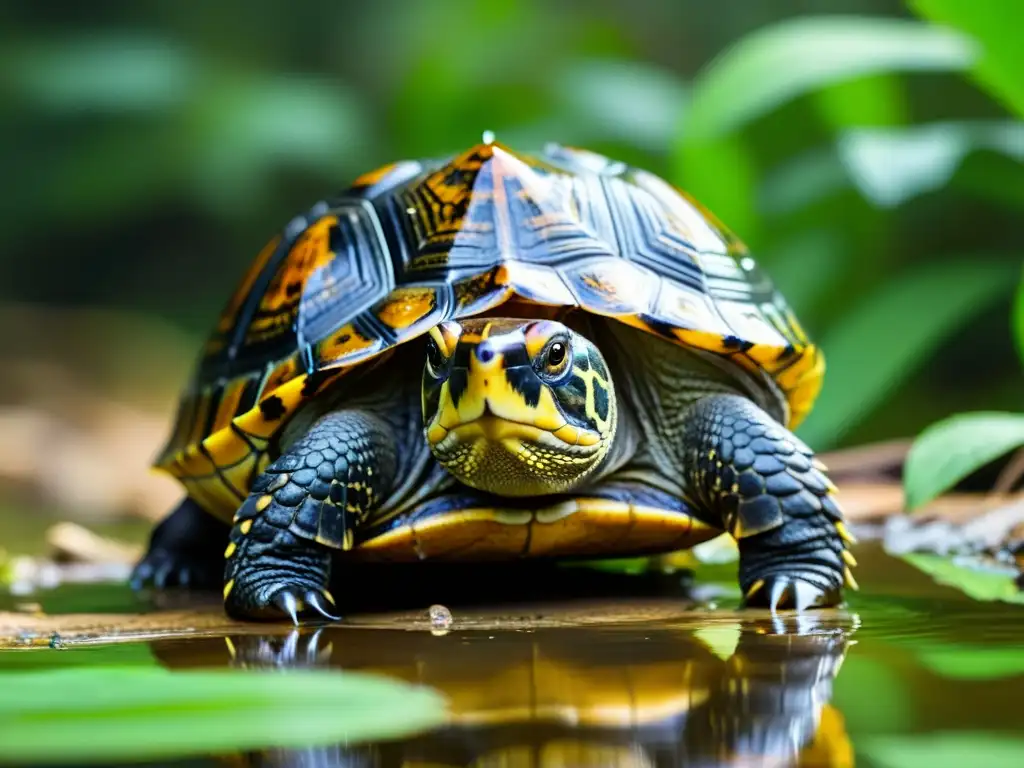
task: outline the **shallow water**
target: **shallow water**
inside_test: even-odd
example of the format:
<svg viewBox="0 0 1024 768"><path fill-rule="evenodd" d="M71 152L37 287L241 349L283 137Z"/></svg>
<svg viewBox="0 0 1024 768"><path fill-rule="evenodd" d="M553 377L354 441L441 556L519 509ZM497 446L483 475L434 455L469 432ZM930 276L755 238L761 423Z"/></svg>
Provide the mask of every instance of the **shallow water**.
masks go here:
<svg viewBox="0 0 1024 768"><path fill-rule="evenodd" d="M975 602L866 544L855 548L861 592L851 595L847 608L793 617L735 610L739 600L725 567L702 573L701 588L721 584L717 596L689 601L676 579L574 574L524 590L525 599L481 576L462 605L446 586L451 622L441 612L429 615L431 585L408 583L402 611L358 613L348 623L295 633L283 625L237 625L223 620L216 600L151 603L118 585L66 587L35 597L47 614L113 613L68 627L56 650L49 648L46 624L28 626L12 650L0 651L0 672L80 665L157 666L166 670L295 668L367 671L432 687L447 697L450 716L445 725L385 742L252 751L196 757L183 744L181 756L151 765L454 766L798 766L1024 765L1024 742L1017 703L1024 678L1024 610L1019 606ZM153 609L149 625L132 626L126 615ZM585 582L589 593L565 598Z"/></svg>

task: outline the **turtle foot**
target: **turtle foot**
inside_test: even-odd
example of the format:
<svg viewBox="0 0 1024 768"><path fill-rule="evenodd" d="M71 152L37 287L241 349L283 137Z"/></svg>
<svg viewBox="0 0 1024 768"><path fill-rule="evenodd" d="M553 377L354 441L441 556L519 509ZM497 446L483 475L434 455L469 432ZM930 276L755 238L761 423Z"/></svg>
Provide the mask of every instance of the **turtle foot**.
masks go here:
<svg viewBox="0 0 1024 768"><path fill-rule="evenodd" d="M341 617L335 613L334 600L319 577L324 574L312 563L306 563L294 556L287 567L275 567L271 564L263 563L258 567L239 567L226 585L224 591L226 613L236 619L277 621L286 619L298 627L306 617L315 620L339 621Z"/></svg>
<svg viewBox="0 0 1024 768"><path fill-rule="evenodd" d="M212 590L221 587L223 576L223 552L228 536L228 526L208 514L190 499L186 499L154 529L146 554L134 568L129 578L129 585L137 591L145 587L167 588L176 587L204 590Z"/></svg>
<svg viewBox="0 0 1024 768"><path fill-rule="evenodd" d="M131 587L137 591L147 587L154 587L160 589L176 587L201 590L214 590L221 584L223 572L223 567L219 558L213 561L181 551L157 547L150 550L132 571L129 581Z"/></svg>
<svg viewBox="0 0 1024 768"><path fill-rule="evenodd" d="M829 588L801 578L795 574L776 573L754 582L744 598L747 607L768 607L773 613L779 610L790 610L803 611L811 608L835 606L842 600L839 588ZM818 577L814 582L821 582Z"/></svg>

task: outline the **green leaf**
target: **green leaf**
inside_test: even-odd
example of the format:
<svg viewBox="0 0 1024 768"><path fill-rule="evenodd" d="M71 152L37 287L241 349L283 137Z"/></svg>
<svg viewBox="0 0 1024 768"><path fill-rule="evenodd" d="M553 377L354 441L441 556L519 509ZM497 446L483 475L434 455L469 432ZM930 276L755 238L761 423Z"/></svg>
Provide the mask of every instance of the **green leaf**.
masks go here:
<svg viewBox="0 0 1024 768"><path fill-rule="evenodd" d="M823 119L833 128L897 126L908 122L908 109L903 81L895 75L879 74L849 80L825 86L815 95L814 102Z"/></svg>
<svg viewBox="0 0 1024 768"><path fill-rule="evenodd" d="M884 399L887 394L924 363L946 337L963 324L966 319L984 310L996 298L1004 296L1017 272L1017 265L1002 256L970 258L937 263L924 270L914 270L892 277L836 322L820 339L827 366L822 394L806 422L800 426L800 436L818 450L833 445Z"/></svg>
<svg viewBox="0 0 1024 768"><path fill-rule="evenodd" d="M1024 593L1016 585L1010 570L993 570L966 564L966 558L955 559L932 554L920 553L909 553L900 557L934 578L937 583L957 589L973 599L987 602L996 601L1024 604Z"/></svg>
<svg viewBox="0 0 1024 768"><path fill-rule="evenodd" d="M838 155L854 184L867 199L882 208L894 207L917 195L939 189L948 183L966 156L977 150L993 150L1024 163L1024 123L1013 120L969 123L946 122L897 130L875 129L852 129L841 135L837 143Z"/></svg>
<svg viewBox="0 0 1024 768"><path fill-rule="evenodd" d="M911 20L836 16L789 19L754 32L714 59L694 80L691 105L684 123L684 133L688 138L709 137L732 131L792 99L816 88L871 74L899 71L960 71L970 67L978 54L976 43L964 34Z"/></svg>
<svg viewBox="0 0 1024 768"><path fill-rule="evenodd" d="M849 189L850 179L833 146L812 148L782 163L763 176L758 193L758 208L766 217L778 218L795 213Z"/></svg>
<svg viewBox="0 0 1024 768"><path fill-rule="evenodd" d="M1013 310L1012 329L1020 357L1024 361L1024 274L1022 274L1015 297Z"/></svg>
<svg viewBox="0 0 1024 768"><path fill-rule="evenodd" d="M996 680L1024 674L1024 656L1017 647L994 647L940 644L933 647L924 646L917 654L921 662L938 675L959 680Z"/></svg>
<svg viewBox="0 0 1024 768"><path fill-rule="evenodd" d="M760 239L760 217L756 209L756 184L758 173L750 147L736 135L709 140L676 142L671 160L671 181L693 195L742 240L756 250Z"/></svg>
<svg viewBox="0 0 1024 768"><path fill-rule="evenodd" d="M857 740L857 752L871 759L870 764L879 768L959 768L976 765L988 768L1017 768L1024 763L1024 740L1008 735L994 734L990 732L961 732L939 733L930 731L919 735L879 736L864 736Z"/></svg>
<svg viewBox="0 0 1024 768"><path fill-rule="evenodd" d="M252 76L214 78L195 103L188 127L192 134L195 182L210 204L223 208L241 209L254 204L258 196L266 193L265 175L279 164L288 167L306 167L330 177L342 177L358 166L371 148L373 132L363 105L354 92L340 83L293 75Z"/></svg>
<svg viewBox="0 0 1024 768"><path fill-rule="evenodd" d="M976 412L955 415L929 426L915 440L906 458L903 479L908 509L915 509L950 489L973 472L1024 444L1024 415L999 412Z"/></svg>
<svg viewBox="0 0 1024 768"><path fill-rule="evenodd" d="M160 668L149 644L131 642L88 646L73 646L59 651L49 652L37 648L30 648L0 651L0 679L5 679L6 673L37 672L42 670L63 669L77 667L89 668L106 667L147 667Z"/></svg>
<svg viewBox="0 0 1024 768"><path fill-rule="evenodd" d="M1024 48L1020 44L1020 18L1021 6L1019 0L985 0L981 2L969 2L965 0L909 0L908 5L919 15L967 32L981 44L981 52L972 72L976 80L1018 115L1024 118Z"/></svg>
<svg viewBox="0 0 1024 768"><path fill-rule="evenodd" d="M430 690L365 673L292 671L282 672L229 671L169 672L163 670L75 668L51 671L0 675L0 760L22 763L88 762L155 759L277 747L317 746L395 738L430 728L443 723L447 713L443 699Z"/></svg>
<svg viewBox="0 0 1024 768"><path fill-rule="evenodd" d="M552 76L550 86L558 111L566 117L563 123L584 129L590 140L622 140L642 149L660 151L671 142L688 99L688 89L675 75L643 62L589 59L572 62Z"/></svg>
<svg viewBox="0 0 1024 768"><path fill-rule="evenodd" d="M188 52L162 39L139 35L113 34L25 44L10 48L0 57L7 80L22 97L46 109L65 112L100 110L115 112L169 110L185 102L199 75Z"/></svg>

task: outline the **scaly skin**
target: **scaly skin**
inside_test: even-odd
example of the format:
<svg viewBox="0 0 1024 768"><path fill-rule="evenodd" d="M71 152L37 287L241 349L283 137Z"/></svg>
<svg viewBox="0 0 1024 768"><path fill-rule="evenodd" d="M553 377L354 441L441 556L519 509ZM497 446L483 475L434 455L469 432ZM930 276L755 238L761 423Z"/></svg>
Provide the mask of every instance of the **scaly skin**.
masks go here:
<svg viewBox="0 0 1024 768"><path fill-rule="evenodd" d="M684 444L687 455L688 489L701 510L715 514L723 528L737 540L740 553L739 580L749 605L802 609L820 605L834 605L840 601L846 566L841 513L831 494L835 488L815 463L811 449L749 400L735 395L711 395L695 403L687 414Z"/></svg>
<svg viewBox="0 0 1024 768"><path fill-rule="evenodd" d="M338 618L328 606L335 603L328 590L333 551L352 549L356 527L390 492L396 471L395 438L387 423L369 412L340 410L326 415L255 481L250 494L236 515L226 555L224 598L228 615L245 619L276 618L285 613L297 624L300 613L311 612L330 619Z"/></svg>

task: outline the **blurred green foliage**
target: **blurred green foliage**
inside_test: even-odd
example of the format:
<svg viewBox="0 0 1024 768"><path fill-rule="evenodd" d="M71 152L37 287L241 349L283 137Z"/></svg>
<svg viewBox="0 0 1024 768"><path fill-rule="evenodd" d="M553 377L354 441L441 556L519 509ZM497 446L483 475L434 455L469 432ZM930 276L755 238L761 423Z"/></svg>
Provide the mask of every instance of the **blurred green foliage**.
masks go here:
<svg viewBox="0 0 1024 768"><path fill-rule="evenodd" d="M392 739L435 727L446 721L446 700L429 688L414 686L380 675L357 672L332 673L321 670L227 670L174 672L135 664L127 667L81 667L0 673L0 758L22 764L94 764L98 762L174 758L273 747L299 747Z"/></svg>
<svg viewBox="0 0 1024 768"><path fill-rule="evenodd" d="M492 129L502 142L525 149L552 140L590 147L652 170L693 192L744 239L790 299L809 331L824 347L829 367L822 398L800 433L818 449L912 433L953 411L1014 408L1019 396L1019 372L1006 322L1024 238L1017 221L1024 207L1024 128L1008 107L1021 105L1020 57L1009 0L990 4L884 0L675 3L659 0L542 3L538 0L335 3L313 0L297 6L227 0L197 10L185 4L112 0L89 10L67 1L8 9L0 54L1 159L10 181L0 216L7 239L0 260L0 298L124 307L166 317L198 337L204 333L251 258L283 222L362 172L397 158L458 152Z"/></svg>
<svg viewBox="0 0 1024 768"><path fill-rule="evenodd" d="M904 468L904 481L908 509L915 510L942 493L951 489L976 470L1024 445L1024 415L1010 412L996 412L977 411L948 417L926 428L915 440L907 456Z"/></svg>
<svg viewBox="0 0 1024 768"><path fill-rule="evenodd" d="M1011 603L1024 604L1024 593L1014 582L1012 570L1009 566L999 570L987 569L980 564L930 554L912 553L903 556L906 561L930 575L937 583L957 588L975 600L992 601L996 600Z"/></svg>
<svg viewBox="0 0 1024 768"><path fill-rule="evenodd" d="M930 426L917 437L908 457L904 472L908 508L919 507L991 462L1024 445L1024 416L1011 412L976 411L949 416ZM914 0L911 5L922 15L957 27L971 34L981 43L980 54L971 71L976 80L997 97L1020 119L1024 119L1024 82L1019 78L1024 66L1024 56L1011 29L1010 19L1021 7L1009 0L970 5L949 0ZM1024 138L1021 134L1022 122L1014 122L991 134L990 139L1000 138L989 147L1000 145L1005 152L1019 160L1024 159ZM1024 278L1018 278L1010 325L1020 360L1024 359ZM1004 583L1001 588L1014 599L1021 595L1012 584Z"/></svg>

